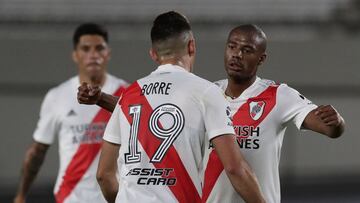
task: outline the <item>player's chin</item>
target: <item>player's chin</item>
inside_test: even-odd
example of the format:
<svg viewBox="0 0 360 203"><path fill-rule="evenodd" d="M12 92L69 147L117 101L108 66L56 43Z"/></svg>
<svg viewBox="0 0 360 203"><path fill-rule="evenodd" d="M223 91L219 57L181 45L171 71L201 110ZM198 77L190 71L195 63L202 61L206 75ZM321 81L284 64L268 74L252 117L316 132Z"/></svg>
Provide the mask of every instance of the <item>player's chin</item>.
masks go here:
<svg viewBox="0 0 360 203"><path fill-rule="evenodd" d="M244 74L240 71L229 69L227 69L227 73L229 77L236 79L242 79L244 78Z"/></svg>
<svg viewBox="0 0 360 203"><path fill-rule="evenodd" d="M104 72L102 67L100 66L88 66L86 70L87 74L91 77L101 76L103 72Z"/></svg>
<svg viewBox="0 0 360 203"><path fill-rule="evenodd" d="M86 66L86 70L89 72L99 71L103 69L104 68L100 65L96 64L91 64Z"/></svg>
<svg viewBox="0 0 360 203"><path fill-rule="evenodd" d="M249 80L249 77L243 74L237 72L235 73L228 73L228 77L233 81L239 83L241 83L245 81Z"/></svg>

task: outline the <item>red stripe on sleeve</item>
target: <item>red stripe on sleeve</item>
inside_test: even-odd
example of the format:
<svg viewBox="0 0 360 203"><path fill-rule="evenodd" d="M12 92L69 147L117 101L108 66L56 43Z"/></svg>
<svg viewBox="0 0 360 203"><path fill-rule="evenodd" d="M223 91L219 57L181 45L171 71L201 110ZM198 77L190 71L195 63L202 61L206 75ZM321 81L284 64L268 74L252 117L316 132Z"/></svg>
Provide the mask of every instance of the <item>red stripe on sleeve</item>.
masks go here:
<svg viewBox="0 0 360 203"><path fill-rule="evenodd" d="M255 97L249 98L246 103L242 105L234 115L233 118L233 125L236 126L246 126L244 125L256 127L264 120L274 107L276 103L276 94L278 86L270 86L260 94ZM208 164L206 168L205 173L202 202L206 202L208 198L216 183L216 182L223 170L223 166L214 149L210 152ZM257 120L252 119L250 112L250 102L259 102L263 101L266 102L265 103L264 109L260 118ZM241 140L241 137L236 137Z"/></svg>
<svg viewBox="0 0 360 203"><path fill-rule="evenodd" d="M138 140L142 146L149 158L151 158L154 154L160 145L161 141L153 135L149 129L148 124L149 119L151 114L153 110L145 96L140 95L141 88L137 82L130 86L124 94L124 96L120 102L122 110L130 124L132 123L132 118L129 114L129 106L135 104L142 105L141 118L139 129ZM158 163L152 163L157 168L173 168L175 173L177 180L176 184L172 186L168 186L176 198L180 203L196 203L201 201L200 196L179 155L174 147L175 146L171 146L164 157L162 161Z"/></svg>
<svg viewBox="0 0 360 203"><path fill-rule="evenodd" d="M69 196L75 187L79 182L88 169L99 152L101 147L101 143L96 143L90 144L84 143L80 144L78 148L68 166L62 179L62 183L61 183L58 191L55 195L56 203L63 203L65 199ZM100 122L107 122L110 118L111 114L104 109L100 109L94 118L91 123L92 124ZM120 87L112 94L119 97L123 93L125 89L124 87ZM84 132L87 134L92 132ZM95 176L94 179L95 182Z"/></svg>

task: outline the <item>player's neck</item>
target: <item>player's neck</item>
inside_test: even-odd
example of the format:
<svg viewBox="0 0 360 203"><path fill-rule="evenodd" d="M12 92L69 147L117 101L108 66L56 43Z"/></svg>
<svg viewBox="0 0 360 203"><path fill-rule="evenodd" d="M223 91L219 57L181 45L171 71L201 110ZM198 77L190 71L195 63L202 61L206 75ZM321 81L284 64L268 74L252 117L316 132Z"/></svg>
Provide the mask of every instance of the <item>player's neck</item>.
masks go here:
<svg viewBox="0 0 360 203"><path fill-rule="evenodd" d="M169 58L161 60L160 65L170 64L179 66L183 68L189 72L191 72L191 63L190 61L183 58L182 57L178 58L177 57L175 58Z"/></svg>
<svg viewBox="0 0 360 203"><path fill-rule="evenodd" d="M234 99L234 98L238 98L243 92L255 82L256 78L257 77L253 77L253 78L246 80L239 81L235 81L229 78L228 80L228 84L226 89L225 92L226 95Z"/></svg>
<svg viewBox="0 0 360 203"><path fill-rule="evenodd" d="M106 80L106 74L102 75L102 76L90 78L90 77L79 74L79 81L81 85L84 81L85 82L92 86L98 86L102 87L104 84Z"/></svg>

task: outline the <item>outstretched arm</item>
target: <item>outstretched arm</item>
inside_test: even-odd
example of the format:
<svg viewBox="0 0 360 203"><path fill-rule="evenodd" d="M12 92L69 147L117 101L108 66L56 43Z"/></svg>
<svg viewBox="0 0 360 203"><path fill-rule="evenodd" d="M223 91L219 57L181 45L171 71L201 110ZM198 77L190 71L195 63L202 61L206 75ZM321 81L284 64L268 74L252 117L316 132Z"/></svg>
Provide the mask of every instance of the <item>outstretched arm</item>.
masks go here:
<svg viewBox="0 0 360 203"><path fill-rule="evenodd" d="M116 197L118 190L119 184L116 177L117 165L117 161L120 145L111 143L104 140L103 143L100 158L98 167L97 172L97 180L99 184L103 194L105 198L108 202L115 202Z"/></svg>
<svg viewBox="0 0 360 203"><path fill-rule="evenodd" d="M113 112L119 98L119 97L114 96L109 94L107 94L101 91L100 87L93 87L84 82L78 89L77 99L80 104L93 105L95 104L105 109L110 112Z"/></svg>
<svg viewBox="0 0 360 203"><path fill-rule="evenodd" d="M14 200L14 203L24 203L27 194L43 162L47 151L49 147L49 145L43 144L38 142L34 142L27 151L25 155L25 157L22 168L21 173L20 184L19 182L17 193Z"/></svg>
<svg viewBox="0 0 360 203"><path fill-rule="evenodd" d="M325 105L322 105L312 111L306 116L304 121L302 125L304 128L309 129L322 134L326 135L331 138L336 138L340 137L343 133L345 128L345 122L341 115L339 114L333 106L329 105L323 106Z"/></svg>
<svg viewBox="0 0 360 203"><path fill-rule="evenodd" d="M230 181L235 189L244 200L249 203L256 203L265 202L257 179L254 173L242 155L240 149L236 144L234 135L228 134L229 135L224 135L213 138L212 142L219 157L223 165L227 175L229 177Z"/></svg>

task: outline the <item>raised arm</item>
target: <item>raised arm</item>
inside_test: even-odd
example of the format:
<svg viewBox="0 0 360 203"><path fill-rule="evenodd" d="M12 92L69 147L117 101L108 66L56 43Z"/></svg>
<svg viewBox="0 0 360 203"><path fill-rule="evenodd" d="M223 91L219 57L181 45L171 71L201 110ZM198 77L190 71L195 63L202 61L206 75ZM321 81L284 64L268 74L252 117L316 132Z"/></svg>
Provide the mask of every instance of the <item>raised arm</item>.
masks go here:
<svg viewBox="0 0 360 203"><path fill-rule="evenodd" d="M107 94L101 91L100 87L92 87L86 83L84 82L78 89L77 99L80 104L93 105L95 104L105 109L110 112L113 112L119 98L119 97L114 96L109 94Z"/></svg>
<svg viewBox="0 0 360 203"><path fill-rule="evenodd" d="M24 203L28 192L33 182L41 167L45 157L47 151L49 147L49 145L43 144L38 142L34 142L26 152L21 171L21 175L16 196L15 195L14 203Z"/></svg>
<svg viewBox="0 0 360 203"><path fill-rule="evenodd" d="M104 140L103 143L100 158L98 167L97 172L97 180L99 184L103 194L105 198L108 202L115 202L116 197L118 190L119 185L118 181L116 177L117 165L117 161L120 145L111 143Z"/></svg>
<svg viewBox="0 0 360 203"><path fill-rule="evenodd" d="M224 169L232 184L235 189L242 198L248 203L256 203L265 202L264 198L260 189L258 181L254 173L242 155L239 146L237 146L235 140L235 136L230 134L219 136L212 139L212 143L224 167Z"/></svg>
<svg viewBox="0 0 360 203"><path fill-rule="evenodd" d="M329 105L322 105L313 110L306 116L304 121L302 125L303 127L325 135L331 138L336 138L340 137L343 133L345 128L345 122L341 115L339 114L333 106Z"/></svg>

